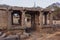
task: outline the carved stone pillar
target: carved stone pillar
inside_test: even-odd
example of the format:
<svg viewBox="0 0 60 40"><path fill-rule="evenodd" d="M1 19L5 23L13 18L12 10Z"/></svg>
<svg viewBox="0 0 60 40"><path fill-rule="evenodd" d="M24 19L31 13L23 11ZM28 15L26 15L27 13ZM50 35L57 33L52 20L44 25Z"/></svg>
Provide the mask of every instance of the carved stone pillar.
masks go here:
<svg viewBox="0 0 60 40"><path fill-rule="evenodd" d="M49 24L49 12L47 15L47 24Z"/></svg>
<svg viewBox="0 0 60 40"><path fill-rule="evenodd" d="M39 21L40 16L38 12L35 16L35 21L36 31L39 32L40 30L40 19Z"/></svg>
<svg viewBox="0 0 60 40"><path fill-rule="evenodd" d="M52 25L53 23L53 13L52 12L48 12L51 14L48 15L50 15L49 19L50 18L49 24Z"/></svg>
<svg viewBox="0 0 60 40"><path fill-rule="evenodd" d="M0 29L2 29L2 11L0 9Z"/></svg>
<svg viewBox="0 0 60 40"><path fill-rule="evenodd" d="M40 12L40 19L39 17L40 21L40 26L42 29L43 25L43 12Z"/></svg>
<svg viewBox="0 0 60 40"><path fill-rule="evenodd" d="M12 24L11 15L12 11L7 10L8 16L8 29L11 29Z"/></svg>
<svg viewBox="0 0 60 40"><path fill-rule="evenodd" d="M27 11L22 11L22 20L21 24L22 22L22 27L25 27L25 12Z"/></svg>

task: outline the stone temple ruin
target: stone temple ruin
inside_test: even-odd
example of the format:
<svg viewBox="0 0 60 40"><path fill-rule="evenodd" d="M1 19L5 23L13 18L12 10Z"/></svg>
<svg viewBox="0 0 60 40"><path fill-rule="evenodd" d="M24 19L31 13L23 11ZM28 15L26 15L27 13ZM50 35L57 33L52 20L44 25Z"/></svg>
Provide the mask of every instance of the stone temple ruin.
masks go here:
<svg viewBox="0 0 60 40"><path fill-rule="evenodd" d="M19 33L23 33L25 31L28 33L33 32L37 31L35 32L40 32L40 31L44 32L48 29L51 31L51 30L53 27L52 28L53 22L52 23L53 19L53 11L45 9L37 8L35 8L31 7L33 8L21 7L12 7L8 6L10 7L0 7L0 30L2 30L2 31L7 33L7 35L18 34ZM47 28L45 31L42 30L45 28Z"/></svg>

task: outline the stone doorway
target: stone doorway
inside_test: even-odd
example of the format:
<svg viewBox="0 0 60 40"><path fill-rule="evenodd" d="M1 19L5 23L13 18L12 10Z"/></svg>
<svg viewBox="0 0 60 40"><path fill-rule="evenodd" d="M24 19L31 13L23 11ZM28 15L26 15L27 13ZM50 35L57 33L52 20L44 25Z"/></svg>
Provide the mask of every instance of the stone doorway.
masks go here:
<svg viewBox="0 0 60 40"><path fill-rule="evenodd" d="M39 13L36 11L27 11L25 14L25 25L28 29L29 28L30 31L35 31L38 25L39 21Z"/></svg>
<svg viewBox="0 0 60 40"><path fill-rule="evenodd" d="M14 26L21 26L21 12L18 10L13 10L13 12L11 14L11 22L13 23L10 23Z"/></svg>
<svg viewBox="0 0 60 40"><path fill-rule="evenodd" d="M43 24L46 25L50 23L48 23L49 21L48 22L49 15L48 17L48 12L44 12L43 15L43 21L44 19Z"/></svg>

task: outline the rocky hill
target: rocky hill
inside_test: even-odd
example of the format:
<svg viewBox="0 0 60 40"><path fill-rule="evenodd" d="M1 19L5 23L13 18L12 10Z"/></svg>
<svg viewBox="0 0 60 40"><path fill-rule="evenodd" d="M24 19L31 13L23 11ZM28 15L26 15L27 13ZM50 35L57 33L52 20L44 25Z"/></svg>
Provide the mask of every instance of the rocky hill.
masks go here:
<svg viewBox="0 0 60 40"><path fill-rule="evenodd" d="M56 2L57 3L54 3L50 5L47 7L45 8L48 9L54 9L53 19L60 20L60 3Z"/></svg>
<svg viewBox="0 0 60 40"><path fill-rule="evenodd" d="M45 8L52 9L52 8L55 9L60 8L60 3L56 2L57 3L54 3L50 5L47 7Z"/></svg>

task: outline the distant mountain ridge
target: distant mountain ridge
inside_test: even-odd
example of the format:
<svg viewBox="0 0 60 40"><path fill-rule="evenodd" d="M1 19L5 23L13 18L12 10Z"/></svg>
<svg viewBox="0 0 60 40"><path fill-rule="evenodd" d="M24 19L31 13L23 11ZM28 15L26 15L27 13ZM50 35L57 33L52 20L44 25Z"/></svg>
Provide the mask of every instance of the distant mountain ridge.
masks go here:
<svg viewBox="0 0 60 40"><path fill-rule="evenodd" d="M50 5L47 7L46 8L50 9L54 8L52 9L60 8L60 3L59 2L55 2L57 3L54 3Z"/></svg>
<svg viewBox="0 0 60 40"><path fill-rule="evenodd" d="M55 6L60 7L60 3L56 2L57 3L53 3L52 6Z"/></svg>
<svg viewBox="0 0 60 40"><path fill-rule="evenodd" d="M60 20L60 3L56 2L57 3L54 3L48 6L46 9L54 9L54 13L53 18L55 20Z"/></svg>
<svg viewBox="0 0 60 40"><path fill-rule="evenodd" d="M9 7L9 5L4 4L0 4L0 7Z"/></svg>

